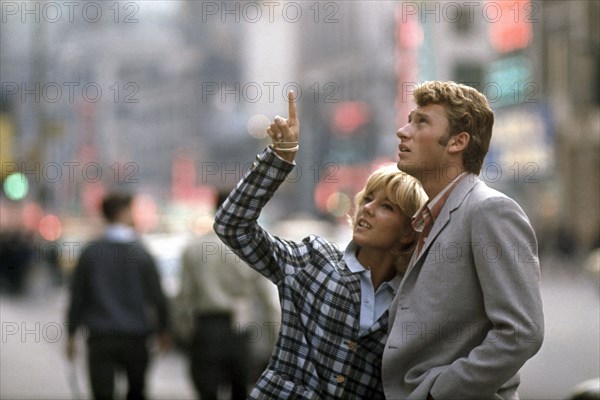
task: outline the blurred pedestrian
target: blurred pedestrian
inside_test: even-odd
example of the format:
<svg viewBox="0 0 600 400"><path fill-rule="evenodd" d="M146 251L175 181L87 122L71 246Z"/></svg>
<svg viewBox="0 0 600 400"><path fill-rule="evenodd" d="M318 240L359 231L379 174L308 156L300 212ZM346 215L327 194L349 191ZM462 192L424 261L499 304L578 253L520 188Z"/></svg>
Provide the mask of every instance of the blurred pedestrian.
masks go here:
<svg viewBox="0 0 600 400"><path fill-rule="evenodd" d="M63 273L62 269L59 249L60 243L55 241L51 242L47 242L46 249L44 253L43 261L48 270L50 274L50 281L53 286L58 286L62 285L63 281Z"/></svg>
<svg viewBox="0 0 600 400"><path fill-rule="evenodd" d="M505 195L489 188L478 176L491 139L494 116L486 98L474 88L452 82L426 82L414 90L415 109L410 112L407 124L396 132L400 140L398 168L418 179L431 200L413 217L413 225L420 233L419 243L390 310L391 331L383 358L383 383L387 399L435 399L518 399L519 370L541 347L544 329L540 284L540 273L536 237L528 218L517 203Z"/></svg>
<svg viewBox="0 0 600 400"><path fill-rule="evenodd" d="M69 359L73 359L76 351L75 333L80 326L88 329L88 367L92 392L95 399L113 399L115 372L122 369L126 372L128 383L127 399L144 399L147 367L149 363L148 340L156 330L159 334L159 346L165 352L170 346L170 336L168 332L168 306L162 290L158 270L152 257L144 247L135 231L132 213L132 195L124 193L110 193L103 199L102 210L107 226L103 236L86 245L78 261L72 277L71 296L67 317L69 338L66 351Z"/></svg>
<svg viewBox="0 0 600 400"><path fill-rule="evenodd" d="M256 324L260 316L256 311L268 309L271 299L259 280L260 275L251 270L234 254L226 248L212 231L208 231L187 245L182 258L181 288L177 298L176 306L178 321L185 331L191 330L190 363L190 372L196 391L202 400L216 400L220 387L230 387L232 400L242 400L247 398L250 371L254 366L253 347L247 334L248 324ZM217 200L218 207L225 198L227 193L220 193Z"/></svg>
<svg viewBox="0 0 600 400"><path fill-rule="evenodd" d="M9 295L22 295L26 293L27 289L28 278L35 252L33 246L33 240L30 234L24 231L18 230L2 230L0 233L0 291L6 290Z"/></svg>
<svg viewBox="0 0 600 400"><path fill-rule="evenodd" d="M384 399L380 371L383 348L387 337L388 307L402 278L402 273L416 241L416 235L410 224L410 217L426 200L425 195L417 181L392 166L384 167L374 172L356 197L356 211L352 218L353 238L345 251L340 251L336 245L316 235L310 235L299 243L272 236L256 223L261 211L293 169L298 148L299 126L294 95L289 93L289 119L277 117L268 130L274 143L259 154L253 167L238 184L216 214L214 229L221 239L250 266L277 285L282 309L282 322L277 343L268 366L250 394L250 398L297 399Z"/></svg>

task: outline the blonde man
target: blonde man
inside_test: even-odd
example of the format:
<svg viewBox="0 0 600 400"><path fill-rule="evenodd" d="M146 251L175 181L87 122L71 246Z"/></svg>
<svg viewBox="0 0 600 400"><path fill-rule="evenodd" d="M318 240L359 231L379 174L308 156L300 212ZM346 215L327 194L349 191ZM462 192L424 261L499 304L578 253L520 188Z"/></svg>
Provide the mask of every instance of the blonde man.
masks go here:
<svg viewBox="0 0 600 400"><path fill-rule="evenodd" d="M413 227L421 232L418 245L390 310L390 332L383 358L383 384L387 399L518 399L519 368L541 348L544 330L536 236L527 217L517 203L503 194L490 188L477 177L490 143L494 118L486 98L474 89L456 82L435 82L422 83L413 93L417 107L410 113L408 123L396 132L400 140L398 167L418 179L431 200L413 216Z"/></svg>

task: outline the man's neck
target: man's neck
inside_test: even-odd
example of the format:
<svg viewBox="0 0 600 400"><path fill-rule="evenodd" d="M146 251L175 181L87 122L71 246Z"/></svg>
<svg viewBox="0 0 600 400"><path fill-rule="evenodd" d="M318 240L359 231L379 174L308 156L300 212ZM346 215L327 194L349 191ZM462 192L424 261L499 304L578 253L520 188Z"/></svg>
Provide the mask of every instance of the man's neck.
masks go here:
<svg viewBox="0 0 600 400"><path fill-rule="evenodd" d="M466 171L464 168L460 167L459 169L453 168L442 168L441 170L437 171L435 175L425 175L419 179L425 192L430 200L435 198L440 192L452 182L460 175Z"/></svg>
<svg viewBox="0 0 600 400"><path fill-rule="evenodd" d="M434 199L449 183L450 185L451 180L441 179L432 179L425 182L421 181L423 188L427 195L429 199Z"/></svg>

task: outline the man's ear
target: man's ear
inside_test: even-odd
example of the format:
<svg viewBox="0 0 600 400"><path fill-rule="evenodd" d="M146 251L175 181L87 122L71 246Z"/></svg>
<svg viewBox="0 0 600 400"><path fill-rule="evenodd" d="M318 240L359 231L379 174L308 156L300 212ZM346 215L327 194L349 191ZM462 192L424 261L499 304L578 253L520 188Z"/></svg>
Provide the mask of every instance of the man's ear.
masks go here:
<svg viewBox="0 0 600 400"><path fill-rule="evenodd" d="M451 137L449 143L448 151L452 154L463 152L467 148L470 141L470 134L463 131Z"/></svg>

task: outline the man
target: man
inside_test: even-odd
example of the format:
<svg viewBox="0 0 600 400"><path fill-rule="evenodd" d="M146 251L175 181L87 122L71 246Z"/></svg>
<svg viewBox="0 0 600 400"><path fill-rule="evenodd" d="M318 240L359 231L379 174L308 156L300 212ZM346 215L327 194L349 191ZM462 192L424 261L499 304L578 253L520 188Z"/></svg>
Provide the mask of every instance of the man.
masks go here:
<svg viewBox="0 0 600 400"><path fill-rule="evenodd" d="M408 123L396 132L400 140L398 168L420 179L430 201L413 216L413 225L420 233L420 241L390 310L390 334L384 353L382 368L384 391L388 399L517 399L518 371L541 347L543 336L543 317L540 290L540 276L536 237L528 219L518 204L503 194L490 188L477 177L490 143L494 116L485 97L473 88L451 82L426 82L413 91L416 106L410 113Z"/></svg>
<svg viewBox="0 0 600 400"><path fill-rule="evenodd" d="M113 399L114 373L117 368L125 369L128 380L128 399L144 399L145 378L149 360L147 342L149 336L156 328L160 334L158 343L163 351L170 347L170 337L168 333L168 314L167 303L162 290L155 262L140 242L133 228L132 205L132 195L112 192L102 201L102 211L107 224L103 237L86 245L74 272L71 290L71 300L68 312L68 330L67 357L73 360L76 350L75 332L78 327L85 326L88 330L88 365L92 392L95 399Z"/></svg>
<svg viewBox="0 0 600 400"><path fill-rule="evenodd" d="M260 324L261 316L276 314L273 293L264 285L260 275L253 271L237 256L225 246L207 225L207 231L190 243L183 252L182 261L181 288L177 298L176 308L179 322L185 336L191 336L190 361L190 372L196 392L202 400L217 400L220 386L230 387L232 400L245 400L248 396L248 387L251 369L256 369L255 362L263 362L253 359L253 351L259 344L268 345L268 355L272 347L266 335L258 341L248 336L254 334L254 327L265 327ZM229 192L222 191L218 193L215 211L226 198ZM267 325L280 319L267 317Z"/></svg>

